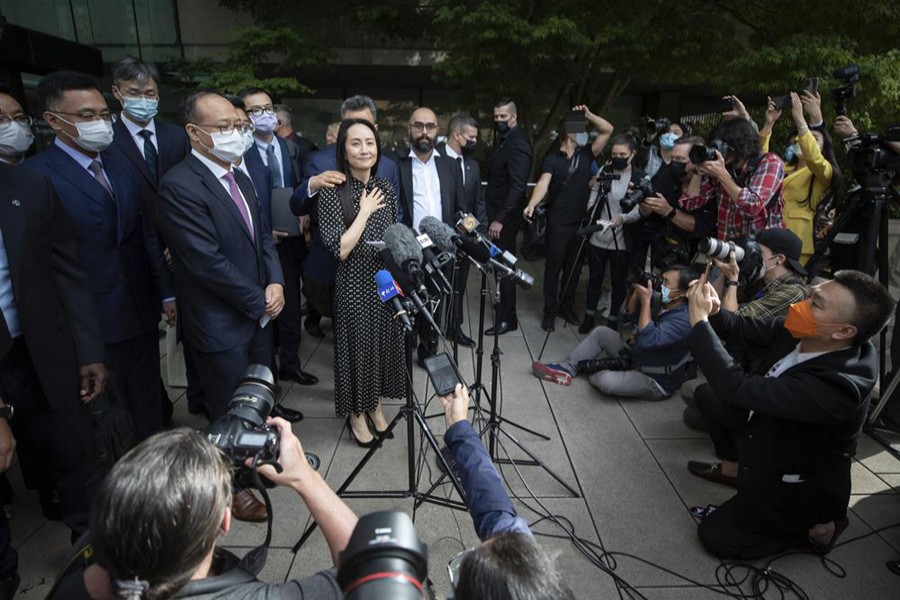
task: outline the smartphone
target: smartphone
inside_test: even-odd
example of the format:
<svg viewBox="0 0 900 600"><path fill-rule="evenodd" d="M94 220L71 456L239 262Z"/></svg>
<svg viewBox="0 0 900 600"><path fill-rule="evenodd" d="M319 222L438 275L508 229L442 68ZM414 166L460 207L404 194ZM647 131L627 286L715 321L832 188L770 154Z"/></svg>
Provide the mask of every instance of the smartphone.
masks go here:
<svg viewBox="0 0 900 600"><path fill-rule="evenodd" d="M734 102L733 97L729 96L719 100L719 105L718 112L724 113L730 111L734 109Z"/></svg>
<svg viewBox="0 0 900 600"><path fill-rule="evenodd" d="M774 97L773 96L772 100L775 104L775 110L791 110L793 105L790 94Z"/></svg>
<svg viewBox="0 0 900 600"><path fill-rule="evenodd" d="M704 282L709 282L709 279L713 264L712 258L709 258L705 269L702 278Z"/></svg>
<svg viewBox="0 0 900 600"><path fill-rule="evenodd" d="M463 383L456 366L453 362L450 356L446 353L441 353L424 359L424 367L428 374L433 387L439 396L445 396L451 394L454 390L457 384Z"/></svg>
<svg viewBox="0 0 900 600"><path fill-rule="evenodd" d="M564 118L564 128L566 133L582 133L586 131L585 115L584 111L578 110L580 111L568 111Z"/></svg>
<svg viewBox="0 0 900 600"><path fill-rule="evenodd" d="M817 92L818 88L818 77L809 77L804 79L802 90L809 90L814 96Z"/></svg>

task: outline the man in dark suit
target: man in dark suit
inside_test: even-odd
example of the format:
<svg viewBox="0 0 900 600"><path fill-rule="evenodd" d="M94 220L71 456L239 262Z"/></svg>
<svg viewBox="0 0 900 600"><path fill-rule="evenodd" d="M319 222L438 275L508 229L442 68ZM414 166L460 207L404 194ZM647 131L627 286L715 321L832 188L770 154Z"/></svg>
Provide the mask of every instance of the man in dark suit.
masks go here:
<svg viewBox="0 0 900 600"><path fill-rule="evenodd" d="M298 173L303 173L308 157L319 149L315 143L300 135L293 129L292 122L292 110L286 105L281 104L275 106L275 115L278 122L274 133L287 142L291 142L291 152L295 170Z"/></svg>
<svg viewBox="0 0 900 600"><path fill-rule="evenodd" d="M487 230L487 216L484 197L484 187L481 181L479 162L471 156L477 147L478 133L477 123L470 115L459 114L452 117L448 126L448 135L446 144L436 146L439 152L457 163L463 179L464 212L472 214L478 219L484 234ZM469 269L468 260L458 261L458 269L454 282L454 298L452 306L453 313L450 328L450 336L463 346L474 347L476 342L462 331L464 299Z"/></svg>
<svg viewBox="0 0 900 600"><path fill-rule="evenodd" d="M19 165L24 159L26 154L33 144L34 136L32 129L33 120L24 110L21 103L7 88L0 86L0 162L12 165Z"/></svg>
<svg viewBox="0 0 900 600"><path fill-rule="evenodd" d="M403 222L418 233L421 220L429 216L440 220L453 228L456 221L456 213L465 209L461 171L453 160L439 154L434 146L438 131L437 117L430 108L420 107L412 113L408 127L409 146L397 153L401 181L399 202L404 216ZM424 359L436 353L438 334L425 319L417 319L417 325L419 337L418 358L420 366L424 364ZM440 317L437 312L434 319L439 323Z"/></svg>
<svg viewBox="0 0 900 600"><path fill-rule="evenodd" d="M709 380L694 395L722 462L714 464L690 462L687 467L696 476L738 488L738 494L703 519L697 532L707 551L720 558L754 560L794 547L825 555L848 524L846 516L851 487L850 467L877 377L877 351L869 339L882 329L892 313L894 304L886 289L870 276L856 271L837 271L833 280L814 287L809 299L791 305L787 317L766 321L742 317L720 308L720 300L705 276L693 285L688 298L692 329L687 341L691 353ZM769 349L752 375L729 355L718 335L727 343L740 342L750 349Z"/></svg>
<svg viewBox="0 0 900 600"><path fill-rule="evenodd" d="M51 181L69 218L74 222L79 256L87 272L106 346L107 363L135 424L138 438L146 437L162 429L164 414L160 386L160 357L157 330L161 305L171 320L175 318L174 295L150 213L151 193L129 161L103 152L113 140L110 113L105 100L93 80L74 72L57 72L46 76L37 87L44 119L57 135L54 144L45 151L25 161L23 167L42 174Z"/></svg>
<svg viewBox="0 0 900 600"><path fill-rule="evenodd" d="M249 364L272 365L271 319L278 317L284 305L282 271L270 232L264 224L253 184L242 172L235 172L232 164L244 154L243 132L247 130L240 115L226 98L211 92L195 92L184 101L182 115L192 146L192 152L164 177L160 186L161 206L160 225L171 252L185 335L192 350L208 408L213 420L223 415L239 378ZM232 509L236 518L255 521L266 520L265 508L248 489L236 493Z"/></svg>
<svg viewBox="0 0 900 600"><path fill-rule="evenodd" d="M36 480L49 483L58 493L62 521L78 536L88 528L92 496L102 476L94 451L89 402L103 390L107 375L103 362L105 350L92 295L78 256L74 231L49 180L33 172L0 163L0 359L0 471L9 467L15 447L26 484ZM16 551L10 546L10 534L4 510L0 510L0 598L11 598L18 583Z"/></svg>
<svg viewBox="0 0 900 600"><path fill-rule="evenodd" d="M501 249L516 254L516 239L523 220L522 212L526 203L527 182L532 165L533 152L525 133L517 126L517 107L511 99L503 98L496 103L493 110L495 128L498 134L498 144L489 160L487 170L486 208L489 221L489 233ZM496 326L500 335L518 329L516 310L516 286L510 278L505 278L500 285L500 302L496 311ZM494 334L493 327L485 332L489 335Z"/></svg>
<svg viewBox="0 0 900 600"><path fill-rule="evenodd" d="M315 337L323 337L319 322L322 315L331 316L330 300L338 263L324 247L316 223L316 200L319 189L343 184L346 175L336 170L336 149L333 144L309 156L303 179L291 199L291 210L300 217L309 217L312 236L309 253L303 273L303 287L309 306L309 313L305 322L306 331ZM375 124L377 113L374 101L367 96L356 95L346 99L341 106L340 114L342 119L361 118ZM394 187L395 193L399 194L400 186L397 166L393 159L382 154L376 175L389 181Z"/></svg>
<svg viewBox="0 0 900 600"><path fill-rule="evenodd" d="M279 358L278 378L294 381L301 385L313 385L318 382L318 377L303 371L299 355L299 348L301 340L301 275L307 256L306 242L303 235L290 236L287 232L271 230L275 242L284 277L285 308L276 324L278 328ZM244 103L244 109L254 125L254 144L244 155L245 166L252 174L267 170L272 174L272 188L296 188L300 172L296 170L289 146L293 144L274 134L277 124L274 105L268 93L260 88L246 88L237 95ZM271 212L268 213L268 224L272 222Z"/></svg>

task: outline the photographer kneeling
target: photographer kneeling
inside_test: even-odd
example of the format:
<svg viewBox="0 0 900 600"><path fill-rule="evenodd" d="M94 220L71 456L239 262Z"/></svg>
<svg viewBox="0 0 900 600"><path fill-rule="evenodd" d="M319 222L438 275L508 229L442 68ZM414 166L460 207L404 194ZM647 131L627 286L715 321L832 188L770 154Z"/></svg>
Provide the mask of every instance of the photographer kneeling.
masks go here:
<svg viewBox="0 0 900 600"><path fill-rule="evenodd" d="M894 304L886 289L869 275L856 271L837 271L833 280L814 287L809 299L791 305L786 319L762 320L743 317L720 309L719 296L703 276L692 286L688 296L691 330L687 343L694 358L710 381L697 389L697 398L721 463L688 462L689 471L700 478L737 487L737 495L707 515L699 525L698 535L705 548L716 557L752 560L797 547L820 555L829 552L848 522L846 516L851 487L850 468L877 375L877 351L869 339L882 329L892 313ZM767 351L765 358L749 373L727 353L720 338L726 342L734 340Z"/></svg>
<svg viewBox="0 0 900 600"><path fill-rule="evenodd" d="M231 525L232 469L226 457L201 434L184 428L156 434L135 447L112 468L95 497L90 531L75 547L75 555L48 598L101 600L111 598L143 599L188 598L211 600L218 598L266 599L343 598L333 570L320 572L306 579L271 585L257 580L230 551L215 547L218 539L229 531ZM285 420L276 417L266 422L279 430L281 474L268 464L257 470L272 482L296 491L323 532L334 562L345 547L358 519L308 463L300 443Z"/></svg>
<svg viewBox="0 0 900 600"><path fill-rule="evenodd" d="M653 283L649 278L645 284L634 283L625 309L632 321L636 318L636 332L633 346L628 348L618 332L607 327L596 327L572 352L567 362L551 363L535 361L532 366L532 373L540 379L566 386L570 385L573 377L579 374L588 374L589 382L606 395L659 401L670 396L684 380L685 368L690 359L685 340L690 329L687 312L686 295L689 283L698 275L687 266L675 265L662 273L661 297L662 309L656 321L652 317Z"/></svg>

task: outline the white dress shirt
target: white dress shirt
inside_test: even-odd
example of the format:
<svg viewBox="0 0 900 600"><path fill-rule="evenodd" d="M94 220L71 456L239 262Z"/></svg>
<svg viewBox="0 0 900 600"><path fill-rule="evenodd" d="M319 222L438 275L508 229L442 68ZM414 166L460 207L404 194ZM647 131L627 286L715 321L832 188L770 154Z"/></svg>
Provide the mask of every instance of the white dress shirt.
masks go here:
<svg viewBox="0 0 900 600"><path fill-rule="evenodd" d="M442 221L442 210L440 181L437 170L435 157L437 153L433 151L426 163L421 161L414 152L410 149L410 157L412 165L413 227L418 232L420 220L430 215Z"/></svg>
<svg viewBox="0 0 900 600"><path fill-rule="evenodd" d="M224 179L224 175L234 170L232 169L226 169L205 157L195 149L191 149L191 153L205 165L212 173L223 187L229 198L231 195L230 185L228 181ZM243 194L238 185L238 192L246 208L251 224L253 228L253 214Z"/></svg>
<svg viewBox="0 0 900 600"><path fill-rule="evenodd" d="M144 137L140 135L140 132L146 129L153 134L150 138L151 142L157 151L159 151L159 146L155 129L155 120L151 119L145 126L139 125L128 118L122 113L119 118L122 122L130 134L132 139L136 145L141 156L144 156L144 151L145 141Z"/></svg>

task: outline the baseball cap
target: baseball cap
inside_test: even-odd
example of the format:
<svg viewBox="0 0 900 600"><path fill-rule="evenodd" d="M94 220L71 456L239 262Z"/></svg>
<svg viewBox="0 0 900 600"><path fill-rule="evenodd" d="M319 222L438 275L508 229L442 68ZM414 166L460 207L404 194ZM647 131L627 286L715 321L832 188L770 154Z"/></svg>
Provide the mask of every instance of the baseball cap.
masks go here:
<svg viewBox="0 0 900 600"><path fill-rule="evenodd" d="M801 275L806 275L806 271L799 260L802 253L802 241L795 233L788 229L776 228L770 228L759 233L756 238L757 242L765 246L771 250L773 254L780 254L784 255L792 270Z"/></svg>

